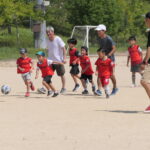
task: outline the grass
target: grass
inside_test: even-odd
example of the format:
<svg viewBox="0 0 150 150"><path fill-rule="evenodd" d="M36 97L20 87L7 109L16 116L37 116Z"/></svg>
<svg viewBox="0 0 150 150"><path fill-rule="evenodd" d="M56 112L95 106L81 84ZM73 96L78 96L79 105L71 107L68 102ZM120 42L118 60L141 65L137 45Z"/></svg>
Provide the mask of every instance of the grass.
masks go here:
<svg viewBox="0 0 150 150"><path fill-rule="evenodd" d="M35 56L35 54L38 50L34 48L33 31L32 33L31 29L21 28L19 28L19 41L17 41L17 37L16 30L13 26L12 30L12 34L8 34L6 29L0 29L0 60L13 59L15 59L19 57L19 49L20 47L24 47L28 49L29 55L29 56L34 58ZM123 40L118 43L117 44L117 50L118 52L122 52L126 51L128 47L128 42L127 44L126 40ZM139 37L138 38L137 40L139 45L144 49L146 48L146 36L143 35ZM98 49L98 45L97 44L93 45L90 42L90 54L96 54L96 50ZM66 44L69 37L64 36L60 35ZM80 50L81 45L82 47L82 43L79 39L77 47Z"/></svg>

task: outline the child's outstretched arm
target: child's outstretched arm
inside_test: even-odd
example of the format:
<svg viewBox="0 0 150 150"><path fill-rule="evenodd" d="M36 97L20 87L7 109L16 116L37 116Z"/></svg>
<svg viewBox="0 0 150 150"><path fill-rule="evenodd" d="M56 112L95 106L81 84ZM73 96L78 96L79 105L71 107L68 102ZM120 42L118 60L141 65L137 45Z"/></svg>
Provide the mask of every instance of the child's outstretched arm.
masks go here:
<svg viewBox="0 0 150 150"><path fill-rule="evenodd" d="M83 73L81 74L85 73L90 66L90 64L87 64L86 68L80 72Z"/></svg>
<svg viewBox="0 0 150 150"><path fill-rule="evenodd" d="M96 67L95 75L98 76L98 67Z"/></svg>
<svg viewBox="0 0 150 150"><path fill-rule="evenodd" d="M127 68L129 66L130 56L128 56L127 59Z"/></svg>
<svg viewBox="0 0 150 150"><path fill-rule="evenodd" d="M17 68L21 71L23 72L25 69L20 67L17 63Z"/></svg>
<svg viewBox="0 0 150 150"><path fill-rule="evenodd" d="M34 69L34 63L32 59L31 62L31 69L30 71L31 73Z"/></svg>
<svg viewBox="0 0 150 150"><path fill-rule="evenodd" d="M38 79L39 75L39 68L37 68L36 71L35 79Z"/></svg>

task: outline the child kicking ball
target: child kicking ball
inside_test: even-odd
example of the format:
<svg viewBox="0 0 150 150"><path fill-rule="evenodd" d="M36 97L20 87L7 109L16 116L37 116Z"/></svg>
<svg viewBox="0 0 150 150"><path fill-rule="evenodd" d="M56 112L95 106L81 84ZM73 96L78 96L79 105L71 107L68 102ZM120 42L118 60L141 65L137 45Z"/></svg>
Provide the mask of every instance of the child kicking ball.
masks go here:
<svg viewBox="0 0 150 150"><path fill-rule="evenodd" d="M27 56L27 49L23 48L21 48L20 51L20 56L22 56L18 58L16 64L17 62L17 72L19 75L20 73L22 77L26 86L27 92L26 90L25 97L29 97L30 95L30 87L33 92L35 89L33 84L31 80L31 75L33 68L33 63L31 58Z"/></svg>
<svg viewBox="0 0 150 150"><path fill-rule="evenodd" d="M37 66L36 74L35 79L37 79L39 75L39 70L41 70L43 80L42 82L43 84L46 88L48 92L47 91L47 96L50 96L52 94L51 91L52 90L54 94L53 93L52 97L55 97L59 95L59 94L56 90L51 80L53 75L54 75L54 72L51 65L54 64L60 64L59 62L55 62L51 60L49 60L46 58L45 57L45 53L41 51L40 51L36 53L38 61Z"/></svg>

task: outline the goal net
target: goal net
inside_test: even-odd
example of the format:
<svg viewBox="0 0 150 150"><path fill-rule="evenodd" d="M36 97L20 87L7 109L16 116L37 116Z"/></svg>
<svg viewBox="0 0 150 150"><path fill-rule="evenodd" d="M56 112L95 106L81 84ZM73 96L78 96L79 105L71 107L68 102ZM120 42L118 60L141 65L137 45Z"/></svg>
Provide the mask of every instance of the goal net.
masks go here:
<svg viewBox="0 0 150 150"><path fill-rule="evenodd" d="M79 49L77 50L80 50L81 46L87 46L89 49L88 55L89 53L89 55L93 55L97 53L96 52L99 46L98 47L98 43L97 38L98 40L97 34L95 30L96 26L75 26L72 31L71 38L76 38L78 42L77 46L75 46Z"/></svg>

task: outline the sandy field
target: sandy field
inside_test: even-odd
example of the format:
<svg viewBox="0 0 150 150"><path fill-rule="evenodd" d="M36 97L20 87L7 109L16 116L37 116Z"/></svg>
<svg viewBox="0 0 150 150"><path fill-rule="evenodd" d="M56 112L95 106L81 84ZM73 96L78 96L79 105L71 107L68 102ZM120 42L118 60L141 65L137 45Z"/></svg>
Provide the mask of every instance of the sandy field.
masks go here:
<svg viewBox="0 0 150 150"><path fill-rule="evenodd" d="M61 95L56 98L47 97L46 95L37 94L36 92L32 92L30 98L24 98L25 87L20 76L16 74L15 61L4 62L0 62L0 87L4 84L8 85L13 89L9 95L4 95L0 93L0 150L150 150L150 114L144 114L143 111L150 103L148 98L144 90L140 85L140 76L137 74L137 82L139 86L135 88L131 88L131 77L130 68L126 67L126 56L118 56L116 64L116 74L118 83L119 91L117 95L110 97L110 99L105 99L105 94L101 97L92 95L91 86L89 85L90 94L86 96L81 95L82 87L80 88L78 92L73 93L72 90L74 85L69 73L69 67L67 63L66 68L66 86L68 91L65 95ZM53 82L59 91L61 87L60 78L54 75ZM33 73L32 78L37 88L41 87L41 77L37 80L34 79L35 73ZM97 58L93 56L92 60L93 64ZM96 76L94 76L95 84L96 82Z"/></svg>

